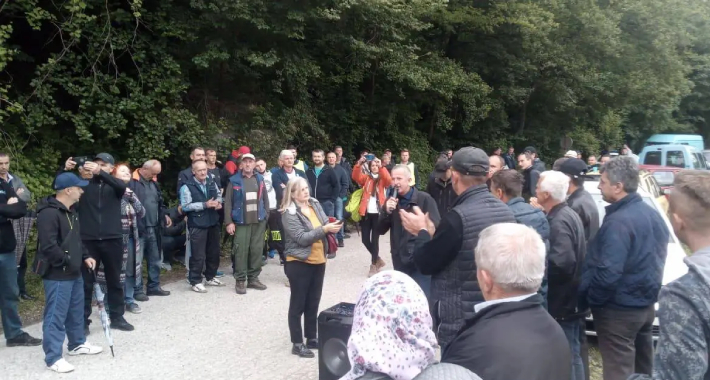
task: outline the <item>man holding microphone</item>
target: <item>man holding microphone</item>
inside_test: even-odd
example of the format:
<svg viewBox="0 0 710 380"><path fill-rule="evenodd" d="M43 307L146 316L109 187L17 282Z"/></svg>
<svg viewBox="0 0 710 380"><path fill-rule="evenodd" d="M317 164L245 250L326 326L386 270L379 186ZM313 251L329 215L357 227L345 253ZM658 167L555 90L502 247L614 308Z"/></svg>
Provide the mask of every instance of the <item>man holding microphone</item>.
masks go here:
<svg viewBox="0 0 710 380"><path fill-rule="evenodd" d="M390 240L392 259L394 269L407 274L418 283L429 299L431 287L431 276L422 274L413 261L413 256L416 237L404 229L400 213L408 212L413 213L415 209L422 213L427 214L434 226L438 226L440 217L437 205L433 198L425 192L421 191L410 185L412 175L408 166L401 164L394 167L391 174L393 186L388 190L386 203L379 215L378 222L378 233L382 235L390 231Z"/></svg>

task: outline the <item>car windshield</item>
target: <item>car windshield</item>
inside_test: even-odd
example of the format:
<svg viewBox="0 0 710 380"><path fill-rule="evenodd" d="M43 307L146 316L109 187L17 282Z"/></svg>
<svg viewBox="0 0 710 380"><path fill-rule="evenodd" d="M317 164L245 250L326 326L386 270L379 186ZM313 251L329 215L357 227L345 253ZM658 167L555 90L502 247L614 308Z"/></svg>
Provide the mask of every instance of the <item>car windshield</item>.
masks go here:
<svg viewBox="0 0 710 380"><path fill-rule="evenodd" d="M606 212L606 208L609 204L603 200L602 196L598 193L593 193L595 194L591 194L598 208L600 224L602 223ZM663 213L658 208L651 198L647 196L641 196L644 202L660 213ZM669 238L671 243L676 243L672 233Z"/></svg>

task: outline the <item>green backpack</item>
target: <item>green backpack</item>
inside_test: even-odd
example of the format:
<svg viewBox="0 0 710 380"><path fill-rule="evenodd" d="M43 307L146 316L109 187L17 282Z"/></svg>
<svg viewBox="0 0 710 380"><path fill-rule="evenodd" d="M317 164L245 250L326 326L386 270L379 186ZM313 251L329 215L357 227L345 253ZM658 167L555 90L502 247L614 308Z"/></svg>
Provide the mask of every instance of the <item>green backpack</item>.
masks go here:
<svg viewBox="0 0 710 380"><path fill-rule="evenodd" d="M345 210L350 213L352 222L358 223L361 219L361 215L359 213L359 207L362 199L363 189L359 189L352 193L349 201L347 205L345 206Z"/></svg>

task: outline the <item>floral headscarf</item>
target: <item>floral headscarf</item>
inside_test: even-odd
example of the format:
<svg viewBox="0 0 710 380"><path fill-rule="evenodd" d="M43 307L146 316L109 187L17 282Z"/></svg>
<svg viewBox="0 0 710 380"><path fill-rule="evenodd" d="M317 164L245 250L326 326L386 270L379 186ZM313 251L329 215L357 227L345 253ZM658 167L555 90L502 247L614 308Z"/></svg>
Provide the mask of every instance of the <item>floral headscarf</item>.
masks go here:
<svg viewBox="0 0 710 380"><path fill-rule="evenodd" d="M435 351L437 343L432 327L432 320L427 299L418 284L408 276L400 272L390 270L381 272L368 279L364 285L355 308L352 330L348 343L348 355L353 368L339 380L354 380L364 375L369 371L385 374L395 380L411 380L430 365L435 363Z"/></svg>

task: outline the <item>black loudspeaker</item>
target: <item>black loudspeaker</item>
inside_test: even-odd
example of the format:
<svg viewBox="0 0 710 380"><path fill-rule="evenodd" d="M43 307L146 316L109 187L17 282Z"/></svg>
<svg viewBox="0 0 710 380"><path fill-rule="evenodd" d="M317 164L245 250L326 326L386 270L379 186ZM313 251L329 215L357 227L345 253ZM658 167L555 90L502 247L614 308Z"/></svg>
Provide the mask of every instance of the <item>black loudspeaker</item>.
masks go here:
<svg viewBox="0 0 710 380"><path fill-rule="evenodd" d="M348 356L347 347L348 340L351 333L355 304L342 302L323 311L319 314L318 321L319 348L318 352L319 366L319 380L336 380L343 376L350 370L351 366Z"/></svg>

